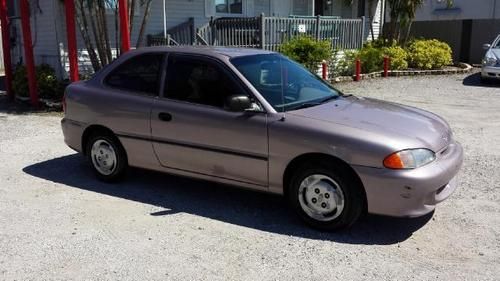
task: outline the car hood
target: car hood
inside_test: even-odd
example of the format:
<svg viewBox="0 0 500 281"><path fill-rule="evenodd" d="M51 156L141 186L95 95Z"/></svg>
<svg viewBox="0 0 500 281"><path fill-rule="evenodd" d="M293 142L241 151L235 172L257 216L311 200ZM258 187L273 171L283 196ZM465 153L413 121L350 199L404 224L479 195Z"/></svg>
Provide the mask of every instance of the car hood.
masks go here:
<svg viewBox="0 0 500 281"><path fill-rule="evenodd" d="M436 152L448 145L451 139L451 131L447 123L443 119L436 115L426 111L412 107L383 101L374 99L358 97L352 97L346 98L342 97L334 101L313 107L288 112L287 114L291 114L305 118L313 119L355 128L380 134L395 136L402 136L399 140L411 138L413 140L409 143L415 144L415 140L422 145L422 148L428 148ZM404 147L400 149L409 148L417 148L415 147Z"/></svg>

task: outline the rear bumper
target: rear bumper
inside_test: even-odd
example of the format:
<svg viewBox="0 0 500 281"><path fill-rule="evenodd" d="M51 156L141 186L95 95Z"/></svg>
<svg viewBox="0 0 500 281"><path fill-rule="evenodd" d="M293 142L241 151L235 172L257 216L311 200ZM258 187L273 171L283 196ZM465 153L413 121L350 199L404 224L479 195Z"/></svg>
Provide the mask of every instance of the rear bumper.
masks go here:
<svg viewBox="0 0 500 281"><path fill-rule="evenodd" d="M85 127L82 123L65 118L64 117L61 121L61 125L64 137L64 142L71 148L78 152L82 152L81 142L82 138L82 135Z"/></svg>
<svg viewBox="0 0 500 281"><path fill-rule="evenodd" d="M481 76L484 78L496 79L500 79L500 67L484 66L483 66L481 70Z"/></svg>
<svg viewBox="0 0 500 281"><path fill-rule="evenodd" d="M367 197L369 213L401 217L416 217L421 216L433 211L436 205L450 196L456 190L458 183L457 175L463 162L463 149L459 143L454 142L445 149L436 154L436 160L429 164L419 168L410 170L396 170L354 166L353 167L360 177L364 185Z"/></svg>

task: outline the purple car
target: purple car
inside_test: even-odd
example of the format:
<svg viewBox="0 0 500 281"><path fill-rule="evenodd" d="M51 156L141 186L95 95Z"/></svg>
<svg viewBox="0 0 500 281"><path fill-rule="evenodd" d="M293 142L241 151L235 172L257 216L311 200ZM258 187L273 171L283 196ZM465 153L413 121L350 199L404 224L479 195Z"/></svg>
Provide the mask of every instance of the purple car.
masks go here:
<svg viewBox="0 0 500 281"><path fill-rule="evenodd" d="M314 227L325 229L336 229L351 226L364 212L401 217L417 217L431 212L437 204L450 196L456 187L456 176L461 166L463 157L462 147L454 140L449 125L441 118L427 111L389 102L343 94L295 62L278 53L252 49L177 47L154 47L127 52L88 81L68 85L65 96L65 115L62 124L66 144L87 157L98 178L107 181L115 181L125 175L127 167L132 166L284 195L301 218Z"/></svg>

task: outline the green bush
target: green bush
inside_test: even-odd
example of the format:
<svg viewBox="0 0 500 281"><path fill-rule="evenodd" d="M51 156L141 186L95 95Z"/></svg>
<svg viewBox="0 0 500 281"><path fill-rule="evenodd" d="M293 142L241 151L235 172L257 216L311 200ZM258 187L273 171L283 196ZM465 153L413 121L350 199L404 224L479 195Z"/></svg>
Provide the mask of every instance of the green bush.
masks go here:
<svg viewBox="0 0 500 281"><path fill-rule="evenodd" d="M395 45L391 46L382 48L383 55L389 57L390 59L390 69L393 70L403 70L408 68L408 53L402 47Z"/></svg>
<svg viewBox="0 0 500 281"><path fill-rule="evenodd" d="M362 73L369 73L379 71L383 69L383 60L384 54L382 48L375 47L372 43L368 42L363 47L357 54L357 58L361 60L361 69Z"/></svg>
<svg viewBox="0 0 500 281"><path fill-rule="evenodd" d="M333 77L344 76L350 76L354 74L354 66L358 51L354 50L344 50L342 51L336 51L333 56L333 58L330 64L330 68L332 72Z"/></svg>
<svg viewBox="0 0 500 281"><path fill-rule="evenodd" d="M58 80L55 74L55 70L50 66L46 64L43 64L36 66L35 71L36 71L37 87L39 98L54 99L58 100L62 98L63 94L63 89L62 84ZM29 88L28 84L27 71L25 65L21 65L16 68L14 73L13 82L13 90L16 95L23 97L29 97Z"/></svg>
<svg viewBox="0 0 500 281"><path fill-rule="evenodd" d="M387 40L383 40L379 39L365 44L362 49L359 50L357 57L361 60L362 72L365 73L369 73L383 70L383 61L384 57L389 57L391 62L390 67L391 70L400 70L408 68L408 61L407 63L408 56L407 52L401 47L396 44L396 42L388 42Z"/></svg>
<svg viewBox="0 0 500 281"><path fill-rule="evenodd" d="M441 68L452 63L452 51L449 45L435 39L430 40L415 40L410 43L407 50L408 51L409 61L410 67L421 69L436 69Z"/></svg>
<svg viewBox="0 0 500 281"><path fill-rule="evenodd" d="M331 60L333 53L331 47L330 42L326 41L318 41L311 37L307 36L298 36L285 43L280 46L280 52L292 59L302 64L311 70L316 71L319 63L320 63L324 60Z"/></svg>

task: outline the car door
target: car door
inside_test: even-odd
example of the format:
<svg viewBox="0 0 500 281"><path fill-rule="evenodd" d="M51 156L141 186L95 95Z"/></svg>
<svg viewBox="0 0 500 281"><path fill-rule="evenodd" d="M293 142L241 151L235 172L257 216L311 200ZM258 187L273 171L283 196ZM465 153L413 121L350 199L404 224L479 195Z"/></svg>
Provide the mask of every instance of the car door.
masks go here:
<svg viewBox="0 0 500 281"><path fill-rule="evenodd" d="M172 53L168 55L167 71L163 96L155 100L152 111L151 122L153 146L160 163L165 167L267 187L268 175L268 150L267 117L265 112L230 112L224 108L226 98L231 95L240 94L248 94L247 90L236 77L223 63L204 56Z"/></svg>
<svg viewBox="0 0 500 281"><path fill-rule="evenodd" d="M150 140L151 135L150 122L150 117L153 101L159 94L165 54L160 52L149 52L132 56L121 63L104 76L100 89L101 93L93 97L88 98L98 119L93 123L100 124L111 129L119 138L127 153L129 164L133 166L146 167L158 164Z"/></svg>

